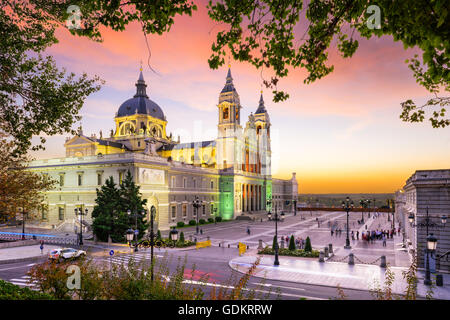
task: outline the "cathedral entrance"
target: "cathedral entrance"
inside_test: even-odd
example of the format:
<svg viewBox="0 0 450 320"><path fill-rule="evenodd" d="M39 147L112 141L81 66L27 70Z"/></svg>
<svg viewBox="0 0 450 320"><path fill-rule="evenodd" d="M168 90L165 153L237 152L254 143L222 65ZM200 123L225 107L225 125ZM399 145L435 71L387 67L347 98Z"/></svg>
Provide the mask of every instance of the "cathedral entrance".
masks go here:
<svg viewBox="0 0 450 320"><path fill-rule="evenodd" d="M154 231L158 230L159 222L159 202L157 198L153 193L147 199L147 203L145 207L146 211L146 215L144 219L146 220L146 222L150 223L151 218L151 214L152 206L154 209ZM149 232L150 228L150 224L148 229L147 232Z"/></svg>

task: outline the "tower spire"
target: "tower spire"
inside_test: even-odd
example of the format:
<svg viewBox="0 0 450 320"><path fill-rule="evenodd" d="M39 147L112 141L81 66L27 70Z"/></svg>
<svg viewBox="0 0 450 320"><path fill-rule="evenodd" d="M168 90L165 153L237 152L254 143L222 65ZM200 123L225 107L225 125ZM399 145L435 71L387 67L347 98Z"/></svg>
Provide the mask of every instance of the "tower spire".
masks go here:
<svg viewBox="0 0 450 320"><path fill-rule="evenodd" d="M134 97L144 97L148 98L147 94L146 93L146 88L147 86L144 79L142 71L142 62L141 60L140 72L138 80L136 84L136 95L135 93Z"/></svg>
<svg viewBox="0 0 450 320"><path fill-rule="evenodd" d="M263 113L267 112L265 108L265 106L263 96L263 90L261 90L260 98L259 103L259 105L257 111L254 113L257 114Z"/></svg>

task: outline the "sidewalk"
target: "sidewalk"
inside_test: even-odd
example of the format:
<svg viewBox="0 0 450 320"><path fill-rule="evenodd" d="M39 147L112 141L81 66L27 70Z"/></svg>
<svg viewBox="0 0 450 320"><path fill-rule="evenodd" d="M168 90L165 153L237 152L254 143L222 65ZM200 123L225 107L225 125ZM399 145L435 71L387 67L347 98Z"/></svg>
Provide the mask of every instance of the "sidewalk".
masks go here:
<svg viewBox="0 0 450 320"><path fill-rule="evenodd" d="M344 289L366 290L373 289L377 286L384 288L385 273L385 269L374 265L361 265L363 264L348 265L348 263L330 262L319 263L317 259L302 258L279 256L280 266L273 266L274 257L265 255L257 255L256 251L252 250L242 257L238 257L229 261L229 266L233 269L240 272L245 273L252 264L256 261L257 257L261 257L260 263L256 268L254 276L274 280L285 281L316 285L335 287L339 286ZM401 294L405 292L407 285L401 273L408 268L400 267L390 267L394 275L394 281L392 287L394 293ZM450 275L444 273L444 287L434 287L433 299L441 299L450 300ZM423 283L423 273L418 273L419 281L417 291L418 295L422 297L426 296L428 289Z"/></svg>
<svg viewBox="0 0 450 320"><path fill-rule="evenodd" d="M40 249L40 245L32 245L30 246L26 246L0 249L0 264L5 264L18 262L25 261L35 261L46 258L48 253L49 247L45 246L42 255Z"/></svg>

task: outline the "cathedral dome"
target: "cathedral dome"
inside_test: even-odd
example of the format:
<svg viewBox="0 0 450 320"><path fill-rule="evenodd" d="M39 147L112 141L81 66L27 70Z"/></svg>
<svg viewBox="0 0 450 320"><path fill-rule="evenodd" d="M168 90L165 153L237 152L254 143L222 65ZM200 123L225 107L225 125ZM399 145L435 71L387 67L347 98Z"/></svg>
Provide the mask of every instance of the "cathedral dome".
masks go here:
<svg viewBox="0 0 450 320"><path fill-rule="evenodd" d="M165 121L165 116L161 108L154 101L150 100L146 92L146 86L141 70L139 78L136 84L137 91L133 98L127 100L121 104L118 110L116 117L120 117L129 116L137 114L143 114L151 116Z"/></svg>
<svg viewBox="0 0 450 320"><path fill-rule="evenodd" d="M134 97L127 100L121 104L117 113L117 117L130 116L136 114L145 114L165 121L165 117L163 112L161 108L153 101L146 97Z"/></svg>

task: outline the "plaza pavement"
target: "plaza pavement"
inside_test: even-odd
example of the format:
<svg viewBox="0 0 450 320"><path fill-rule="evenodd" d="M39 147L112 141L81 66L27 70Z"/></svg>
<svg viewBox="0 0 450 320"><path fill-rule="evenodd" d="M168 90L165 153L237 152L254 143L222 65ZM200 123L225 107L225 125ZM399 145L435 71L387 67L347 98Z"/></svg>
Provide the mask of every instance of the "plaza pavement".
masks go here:
<svg viewBox="0 0 450 320"><path fill-rule="evenodd" d="M273 256L263 256L256 272L255 276L269 279L289 281L324 286L338 286L351 289L368 290L378 283L382 286L384 282L385 269L379 267L379 257L384 255L395 276L393 287L394 293L403 293L406 285L401 273L411 264L409 254L401 247L402 239L400 235L396 235L393 239L388 239L386 248L382 246L382 241L378 240L371 244L361 240L361 232L366 230L389 229L391 224L387 219L387 214L382 214L377 217L364 215L365 224L358 224L357 220L361 219L361 213L350 213L349 222L352 231L360 231L360 240L350 240L352 249L344 249L346 236L345 232L346 212L314 212L302 211L295 216L291 213L287 214L284 222L278 222L278 236L310 237L313 249L321 250L329 244L333 244L333 255L323 263L319 263L317 258L313 259L290 257L280 257L280 267L273 267ZM213 247L224 246L236 247L239 242L245 243L250 248L244 256L230 259L229 266L240 272L244 272L257 259L257 247L261 239L264 245L271 246L275 232L274 221L262 220L253 221L233 221L214 224L201 225L202 234L195 235L195 227L179 228L179 232L183 231L186 239L195 238L199 241L210 239ZM40 256L39 245L5 249L0 249L0 263L9 259ZM444 274L444 287L434 287L434 298L450 300L450 275ZM100 243L96 245L90 241L84 241L88 246L100 249L95 255L106 255L105 247L114 249L116 253L127 252L128 248L118 245ZM418 295L425 297L429 288L423 285L423 272L418 272L419 281L418 286ZM330 228L333 224L343 230L341 236L331 236ZM351 251L354 255L356 264L352 266L347 263L348 255ZM47 251L51 245L47 245L43 252L46 256ZM251 229L251 235L246 234L247 227ZM186 248L187 253L196 249ZM162 232L163 236L168 236L167 232Z"/></svg>

